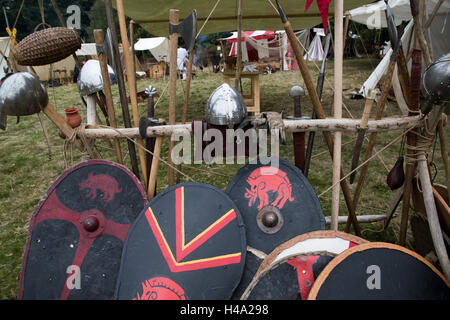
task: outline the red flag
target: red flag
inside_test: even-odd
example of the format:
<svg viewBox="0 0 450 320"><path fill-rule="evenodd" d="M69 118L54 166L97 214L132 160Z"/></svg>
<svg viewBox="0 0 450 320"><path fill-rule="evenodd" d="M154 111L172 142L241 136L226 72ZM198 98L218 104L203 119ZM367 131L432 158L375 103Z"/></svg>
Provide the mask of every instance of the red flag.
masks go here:
<svg viewBox="0 0 450 320"><path fill-rule="evenodd" d="M324 27L324 31L326 34L328 15L329 5L331 1L332 0L317 0L317 4L322 18L322 22ZM306 12L311 4L314 0L307 0L306 3L305 12Z"/></svg>

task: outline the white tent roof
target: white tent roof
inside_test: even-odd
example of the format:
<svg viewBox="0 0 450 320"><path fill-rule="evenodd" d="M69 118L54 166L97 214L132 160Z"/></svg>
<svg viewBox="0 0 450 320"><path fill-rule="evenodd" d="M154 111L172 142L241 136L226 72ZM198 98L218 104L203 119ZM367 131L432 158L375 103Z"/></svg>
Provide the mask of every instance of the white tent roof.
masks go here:
<svg viewBox="0 0 450 320"><path fill-rule="evenodd" d="M136 51L140 51L149 50L158 62L163 61L169 62L169 48L168 39L165 37L156 37L154 38L141 38L135 43L134 48Z"/></svg>
<svg viewBox="0 0 450 320"><path fill-rule="evenodd" d="M425 30L425 36L429 45L433 59L436 59L446 53L450 52L450 41L447 40L450 33L450 1L444 1L441 5L428 30ZM378 2L355 9L350 11L350 19L360 23L365 24L370 28L379 28L386 27L385 10L386 6L383 0ZM407 50L413 46L407 41L411 38L409 35L413 31L410 4L410 0L389 0L388 2L394 14L397 26L403 21L411 21L405 29L402 38L403 48L407 57L408 55ZM384 58L364 84L359 93L365 96L370 88L374 88L386 71L389 60L392 50L390 49ZM424 21L428 20L432 12L439 0L426 0L425 17Z"/></svg>
<svg viewBox="0 0 450 320"><path fill-rule="evenodd" d="M387 26L385 13L386 5L384 1L379 1L375 3L368 4L358 8L349 11L350 15L350 19L355 21L359 23L367 25L369 29L373 29L386 28ZM388 2L393 12L395 19L396 25L400 25L402 21L408 21L412 18L411 13L409 0L389 0Z"/></svg>

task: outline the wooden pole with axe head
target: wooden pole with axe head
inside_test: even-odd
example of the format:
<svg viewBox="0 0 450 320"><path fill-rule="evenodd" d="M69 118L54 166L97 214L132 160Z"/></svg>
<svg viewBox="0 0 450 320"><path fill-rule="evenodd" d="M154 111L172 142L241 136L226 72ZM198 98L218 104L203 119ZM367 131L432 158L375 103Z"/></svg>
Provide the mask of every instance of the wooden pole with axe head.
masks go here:
<svg viewBox="0 0 450 320"><path fill-rule="evenodd" d="M170 62L169 69L170 67L169 82L169 124L172 125L176 123L176 91L177 69L177 60L178 36L181 36L185 42L187 51L191 53L194 47L197 30L197 14L195 9L189 16L180 23L178 23L179 19L179 11L171 8L169 15L169 42ZM169 154L168 161L169 165L168 172L168 185L171 186L174 184L174 175L172 155L173 146L173 142L170 138L169 145Z"/></svg>

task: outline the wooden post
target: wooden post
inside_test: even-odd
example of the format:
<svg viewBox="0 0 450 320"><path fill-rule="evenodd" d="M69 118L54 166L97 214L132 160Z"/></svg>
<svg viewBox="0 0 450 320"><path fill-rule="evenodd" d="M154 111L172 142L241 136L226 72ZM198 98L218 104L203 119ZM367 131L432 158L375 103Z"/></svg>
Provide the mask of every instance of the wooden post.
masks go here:
<svg viewBox="0 0 450 320"><path fill-rule="evenodd" d="M343 22L341 18L343 14L343 0L335 0L334 4L335 28L335 42L334 77L334 118L338 119L342 117L342 83L343 61L343 37L339 36L343 34ZM333 171L332 177L333 179L331 213L331 230L338 231L338 222L340 199L340 184L338 183L340 179L341 165L342 132L334 132Z"/></svg>
<svg viewBox="0 0 450 320"><path fill-rule="evenodd" d="M96 110L96 100L97 94L95 93L96 94L91 94L87 96L87 108L86 121L87 125L91 125L95 126L96 124L97 115Z"/></svg>
<svg viewBox="0 0 450 320"><path fill-rule="evenodd" d="M284 28L290 42L301 73L318 119L323 119L327 118L323 109L307 65L305 61L299 44L292 27L289 21L285 15L278 1L277 1ZM358 222L356 217L355 208L352 201L349 185L344 178L340 183L344 196L344 197L349 214L349 220L353 225L355 230L355 234L359 236L361 234ZM324 131L323 134L332 158L334 150L332 135L328 132ZM342 179L345 176L341 168L340 173Z"/></svg>
<svg viewBox="0 0 450 320"><path fill-rule="evenodd" d="M449 259L443 238L443 236L438 216L429 173L428 166L425 154L425 151L420 151L417 158L417 163L421 185L423 192L424 203L431 235L434 247L444 274L449 281L450 279L450 263ZM436 106L428 115L427 120L427 129L422 130L422 135L427 137L428 139L432 139L431 134L434 134L437 124L440 120L442 111L446 106ZM422 140L422 137L417 138Z"/></svg>
<svg viewBox="0 0 450 320"><path fill-rule="evenodd" d="M108 69L107 57L105 53L101 52L102 53L98 53L99 62L102 74L104 92L105 94L106 105L108 113L110 124L113 128L117 128L117 124L116 120L113 100L112 95L111 86ZM97 46L104 46L104 35L103 30L99 29L95 29L94 34L95 42ZM115 138L114 141L114 145L116 156L118 163L123 164L122 154L119 139Z"/></svg>
<svg viewBox="0 0 450 320"><path fill-rule="evenodd" d="M139 126L139 114L138 109L136 87L136 83L135 74L133 74L132 59L130 49L130 45L128 40L127 33L125 17L123 4L123 0L116 0L116 3L119 21L120 30L123 48L123 51L126 64L127 80L129 85L130 97L131 101L134 124L135 128ZM147 172L146 166L145 153L141 147L143 147L143 142L141 138L137 138L136 141L140 147L138 149L140 162L141 166L141 170L143 177L144 184L147 188L148 184L146 172Z"/></svg>
<svg viewBox="0 0 450 320"><path fill-rule="evenodd" d="M438 125L438 131L440 142L441 154L443 161L446 178L447 184L447 185L448 198L450 202L450 162L448 157L448 153L446 136L446 132L445 132L442 119L441 119Z"/></svg>
<svg viewBox="0 0 450 320"><path fill-rule="evenodd" d="M177 70L177 60L178 38L178 33L172 33L169 37L170 72L169 77L169 124L171 125L175 124L176 120L176 92ZM169 152L168 161L169 165L168 172L168 183L169 187L174 185L174 176L173 163L171 155L174 145L173 141L169 138ZM171 9L169 12L169 22L172 24L179 24L179 10Z"/></svg>
<svg viewBox="0 0 450 320"><path fill-rule="evenodd" d="M239 90L240 78L242 66L242 34L242 0L238 1L237 23L237 58L236 67L235 86L236 90ZM240 89L241 93L242 91L242 86Z"/></svg>
<svg viewBox="0 0 450 320"><path fill-rule="evenodd" d="M134 25L135 23L132 19L129 24L129 36L130 40L129 40L131 47L132 67L133 75L137 74L136 73L136 59L134 45ZM137 91L137 86L136 81L134 81L135 85L134 89L136 93Z"/></svg>
<svg viewBox="0 0 450 320"><path fill-rule="evenodd" d="M118 39L113 11L112 4L111 0L104 0L105 6L106 15L108 26L111 32L112 47L116 74L118 82L119 95L123 118L123 123L126 128L132 128L128 105L128 101L124 79L123 71L118 43ZM136 153L136 149L133 141L127 139L128 150L129 152L132 170L138 179L140 178L139 170Z"/></svg>
<svg viewBox="0 0 450 320"><path fill-rule="evenodd" d="M406 162L405 177L404 190L402 202L402 209L399 236L399 244L404 246L406 242L406 238L408 222L408 218L410 207L410 202L412 191L412 181L414 176L415 164L413 160L417 157L413 148L416 146L416 139L417 137L415 132L408 132L406 136ZM415 46L412 56L411 77L411 88L409 100L410 102L409 108L413 111L419 112L421 81L421 76L422 56L421 51L419 48L417 35L416 37ZM409 112L409 115L413 115L414 113Z"/></svg>
<svg viewBox="0 0 450 320"><path fill-rule="evenodd" d="M149 183L147 191L147 195L148 201L152 200L155 194L156 190L156 183L158 170L160 154L162 145L162 137L157 137L155 141L155 145L153 151L153 156L150 173L149 178Z"/></svg>
<svg viewBox="0 0 450 320"><path fill-rule="evenodd" d="M432 60L428 45L424 35L423 28L423 21L425 4L425 0L410 0L411 11L414 21L414 29L415 35L418 39L419 44L424 56L425 65L428 66L432 63Z"/></svg>

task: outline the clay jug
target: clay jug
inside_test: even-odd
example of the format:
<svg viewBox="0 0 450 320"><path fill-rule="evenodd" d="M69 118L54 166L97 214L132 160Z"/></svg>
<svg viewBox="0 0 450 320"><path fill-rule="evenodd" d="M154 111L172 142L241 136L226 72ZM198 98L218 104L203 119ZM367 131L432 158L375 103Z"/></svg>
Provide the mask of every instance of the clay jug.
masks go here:
<svg viewBox="0 0 450 320"><path fill-rule="evenodd" d="M79 113L78 112L78 108L75 107L65 108L66 120L66 122L73 128L75 128L79 126L81 124L82 120L82 119Z"/></svg>

